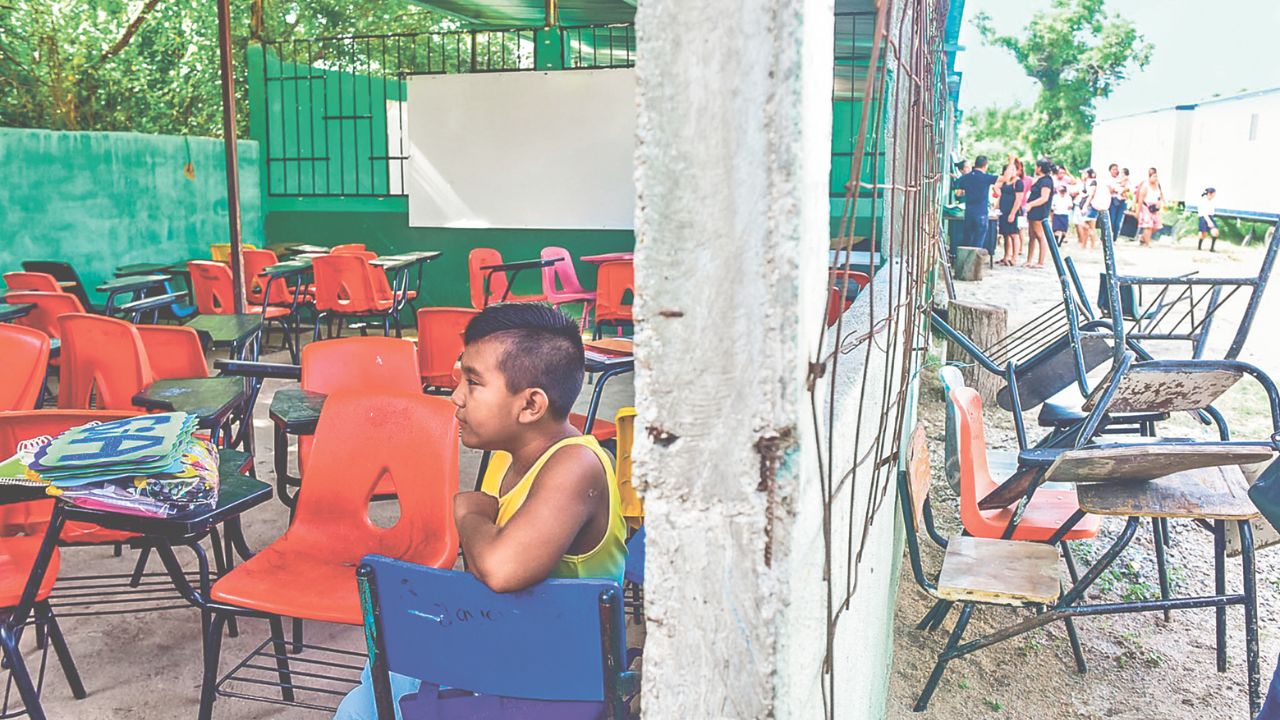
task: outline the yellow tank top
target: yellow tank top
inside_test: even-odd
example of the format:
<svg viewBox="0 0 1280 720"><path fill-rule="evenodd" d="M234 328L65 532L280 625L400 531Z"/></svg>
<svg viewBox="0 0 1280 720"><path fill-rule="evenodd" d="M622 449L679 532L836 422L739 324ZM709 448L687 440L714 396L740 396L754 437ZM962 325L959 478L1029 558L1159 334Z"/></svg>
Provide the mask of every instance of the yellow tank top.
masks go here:
<svg viewBox="0 0 1280 720"><path fill-rule="evenodd" d="M626 546L627 526L622 514L620 497L610 457L600 446L592 435L570 437L560 441L547 450L511 490L504 495L499 494L502 481L511 464L511 457L507 452L497 451L492 454L483 479L481 491L498 499L497 526L502 527L511 519L524 503L538 474L552 455L561 448L571 445L582 445L595 453L605 470L609 494L610 514L606 532L597 546L587 553L576 555L567 554L562 557L550 576L556 578L593 578L612 579L622 584L627 554Z"/></svg>

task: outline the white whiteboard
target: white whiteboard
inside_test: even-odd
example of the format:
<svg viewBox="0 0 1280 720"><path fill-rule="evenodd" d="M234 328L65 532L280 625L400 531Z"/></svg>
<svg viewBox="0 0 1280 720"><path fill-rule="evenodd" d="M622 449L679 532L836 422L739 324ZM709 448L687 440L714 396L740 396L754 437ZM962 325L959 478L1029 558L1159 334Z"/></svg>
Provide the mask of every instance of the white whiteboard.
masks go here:
<svg viewBox="0 0 1280 720"><path fill-rule="evenodd" d="M575 229L632 229L634 214L635 75L633 69L490 73L411 76L408 85L408 122L409 160L405 170L410 226Z"/></svg>

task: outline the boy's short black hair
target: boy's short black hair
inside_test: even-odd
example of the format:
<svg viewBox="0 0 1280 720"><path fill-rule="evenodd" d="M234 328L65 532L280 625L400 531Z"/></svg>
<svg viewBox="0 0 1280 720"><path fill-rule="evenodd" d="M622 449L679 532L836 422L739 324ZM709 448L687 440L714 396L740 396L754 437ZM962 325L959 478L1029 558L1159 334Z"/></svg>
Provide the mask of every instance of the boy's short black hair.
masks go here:
<svg viewBox="0 0 1280 720"><path fill-rule="evenodd" d="M578 325L558 310L545 303L498 303L487 307L469 321L464 333L464 345L470 345L488 337L495 337L504 341L505 347L499 365L509 391L514 393L533 387L541 388L548 396L550 414L559 420L567 417L581 390L584 374L584 349Z"/></svg>
<svg viewBox="0 0 1280 720"><path fill-rule="evenodd" d="M975 159L974 164L974 168L980 168L988 166L988 160L987 156L983 155L978 155Z"/></svg>

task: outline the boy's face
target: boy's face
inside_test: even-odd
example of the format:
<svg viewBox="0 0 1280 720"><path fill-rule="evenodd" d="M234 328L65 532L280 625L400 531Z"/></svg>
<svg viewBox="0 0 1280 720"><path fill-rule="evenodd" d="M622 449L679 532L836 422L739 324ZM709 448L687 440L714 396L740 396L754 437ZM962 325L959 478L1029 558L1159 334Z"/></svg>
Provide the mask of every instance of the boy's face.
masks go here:
<svg viewBox="0 0 1280 720"><path fill-rule="evenodd" d="M462 443L469 448L487 450L505 449L511 446L511 438L519 432L522 416L528 412L527 392L512 393L508 389L505 377L500 369L500 362L506 349L503 340L486 338L466 346L461 357L461 378L450 398L457 408L455 415L460 423Z"/></svg>

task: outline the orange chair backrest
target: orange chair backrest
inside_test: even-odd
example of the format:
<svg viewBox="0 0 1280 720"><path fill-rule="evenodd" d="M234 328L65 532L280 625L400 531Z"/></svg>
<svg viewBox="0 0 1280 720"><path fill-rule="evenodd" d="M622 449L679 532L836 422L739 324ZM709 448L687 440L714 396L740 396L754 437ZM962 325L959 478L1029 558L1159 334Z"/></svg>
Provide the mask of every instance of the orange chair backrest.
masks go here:
<svg viewBox="0 0 1280 720"><path fill-rule="evenodd" d="M228 265L210 261L189 261L188 266L191 277L192 291L195 296L197 309L200 314L234 314L234 295L231 271Z"/></svg>
<svg viewBox="0 0 1280 720"><path fill-rule="evenodd" d="M3 324L0 328L0 371L0 412L34 409L42 391L50 352L49 338L40 330L15 325Z"/></svg>
<svg viewBox="0 0 1280 720"><path fill-rule="evenodd" d="M61 331L57 321L60 316L69 313L84 313L85 309L77 297L71 294L62 292L12 292L5 296L5 302L12 304L30 304L35 306L26 316L14 320L15 324L39 330L53 338L61 338Z"/></svg>
<svg viewBox="0 0 1280 720"><path fill-rule="evenodd" d="M830 270L830 282L832 286L829 289L827 311L827 327L835 326L841 314L852 306L853 301L846 299L846 294L840 280L856 283L860 290L868 285L871 279L869 275L860 271L842 270Z"/></svg>
<svg viewBox="0 0 1280 720"><path fill-rule="evenodd" d="M422 391L417 354L411 340L390 337L370 336L333 339L310 343L304 347L301 356L301 387L306 390L327 394L345 391L376 392Z"/></svg>
<svg viewBox="0 0 1280 720"><path fill-rule="evenodd" d="M601 264L597 277L596 320L628 321L632 320L632 304L623 304L628 290L635 297L634 265L632 261L609 261Z"/></svg>
<svg viewBox="0 0 1280 720"><path fill-rule="evenodd" d="M365 252L367 248L364 243L347 243L334 246L330 249L330 253L340 254L352 252Z"/></svg>
<svg viewBox="0 0 1280 720"><path fill-rule="evenodd" d="M978 507L978 500L994 490L996 485L989 471L981 395L971 387L957 387L950 392L950 401L955 405L958 442L958 457L960 473L960 499L959 503L962 521L966 526L975 527L982 523L981 512Z"/></svg>
<svg viewBox="0 0 1280 720"><path fill-rule="evenodd" d="M37 272L26 272L16 271L3 274L3 278L8 289L14 291L55 292L53 293L63 292L63 288L59 284L56 278L52 274Z"/></svg>
<svg viewBox="0 0 1280 720"><path fill-rule="evenodd" d="M463 334L467 325L480 311L470 308L429 307L419 309L417 314L418 330L418 354L422 380L426 384L436 387L452 389L458 384L452 372L463 350Z"/></svg>
<svg viewBox="0 0 1280 720"><path fill-rule="evenodd" d="M132 324L112 318L86 314L65 314L58 319L63 339L61 377L58 406L65 409L89 409L91 397L95 397L98 408L108 410L135 410L132 397L155 381L139 332Z"/></svg>
<svg viewBox="0 0 1280 720"><path fill-rule="evenodd" d="M385 268L372 264L373 260L377 259L377 254L371 251L351 249L340 252L335 248L334 253L359 256L366 260L375 297L381 301L389 301L393 299L393 292Z"/></svg>
<svg viewBox="0 0 1280 720"><path fill-rule="evenodd" d="M274 251L261 249L245 249L243 253L243 270L246 286L246 299L248 303L260 305L265 301L266 278L260 276L264 269L278 263L278 257ZM273 289L274 301L283 299L281 291L283 284L278 282Z"/></svg>
<svg viewBox="0 0 1280 720"><path fill-rule="evenodd" d="M452 515L452 502L458 486L459 430L452 403L447 398L428 396L416 391L395 393L339 392L328 396L317 426L311 462L303 473L307 492L299 494L296 514L287 534L300 542L311 543L318 551L335 546L360 553L377 553L420 564L451 567L456 560L458 538ZM368 517L368 505L378 482L387 475L395 484L401 514L395 525L385 529L375 526Z"/></svg>
<svg viewBox="0 0 1280 720"><path fill-rule="evenodd" d="M189 327L162 325L136 325L149 364L156 380L194 378L208 377L208 367L205 359L204 350L197 332Z"/></svg>
<svg viewBox="0 0 1280 720"><path fill-rule="evenodd" d="M541 269L542 289L544 295L553 302L558 300L561 295L586 292L578 279L571 254L565 248L554 246L548 246L541 250L540 256L541 260L556 259L560 261Z"/></svg>
<svg viewBox="0 0 1280 720"><path fill-rule="evenodd" d="M362 256L350 254L332 254L313 258L312 264L315 286L315 306L317 311L347 313L373 312L377 309L375 292L368 262Z"/></svg>
<svg viewBox="0 0 1280 720"><path fill-rule="evenodd" d="M502 254L491 248L475 248L469 253L468 262L471 305L476 309L483 309L486 305L484 293L485 277L490 273L481 268L503 263ZM505 272L497 271L492 273L489 282L489 298L496 299L502 298L506 293L508 285Z"/></svg>

